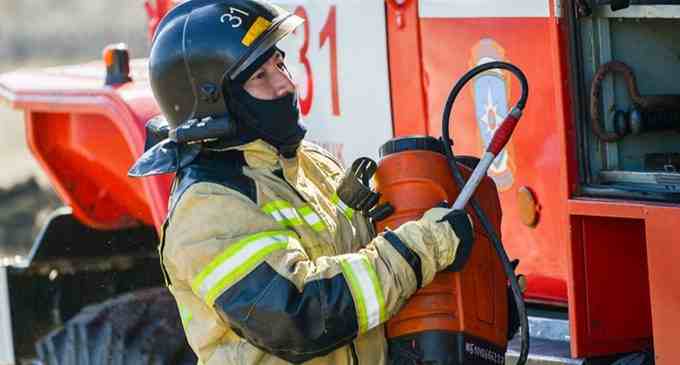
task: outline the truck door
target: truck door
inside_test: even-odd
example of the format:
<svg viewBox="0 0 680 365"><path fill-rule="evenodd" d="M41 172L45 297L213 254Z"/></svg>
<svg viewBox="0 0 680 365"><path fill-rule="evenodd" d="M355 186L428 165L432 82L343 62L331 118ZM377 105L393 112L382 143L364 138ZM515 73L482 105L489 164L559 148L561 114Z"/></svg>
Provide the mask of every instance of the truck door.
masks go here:
<svg viewBox="0 0 680 365"><path fill-rule="evenodd" d="M680 23L680 0L579 0L576 13L570 16L574 49L570 70L575 77L574 124L576 135L569 141L577 155L577 168L571 179L578 188L571 191L568 210L571 236L569 254L572 277L570 301L575 348L579 353L591 354L653 347L656 364L676 364L680 355L677 338L680 325L678 288L680 284L680 269L676 263L680 254L680 241L673 223L680 221L680 136L677 132L680 125L680 92L678 27Z"/></svg>
<svg viewBox="0 0 680 365"><path fill-rule="evenodd" d="M566 308L568 298L567 288L568 268L565 258L566 242L562 236L566 193L560 174L563 152L561 142L564 119L559 100L562 83L555 80L561 80L557 36L558 24L554 2L546 0L527 0L519 2L488 0L474 2L459 0L388 1L388 28L393 112L397 134L425 133L440 136L444 103L454 83L468 70L476 65L492 61L505 61L516 65L524 71L529 79L530 97L521 123L506 148L497 158L489 172L498 189L503 210L502 237L510 257L521 259L519 271L526 276L528 286L525 295L529 301ZM519 95L519 83L509 73L492 70L476 77L459 93L450 123L455 152L460 155L479 156ZM522 215L524 208L531 208L534 219L523 222ZM519 204L523 198L531 198L534 205L523 207Z"/></svg>
<svg viewBox="0 0 680 365"><path fill-rule="evenodd" d="M522 122L507 147L498 157L489 173L496 183L503 209L502 237L510 257L522 260L518 270L527 277L526 299L532 303L565 308L568 302L571 331L571 351L573 356L588 357L645 349L651 338L646 261L644 251L644 231L639 224L627 224L616 221L607 234L592 235L588 228L604 229L609 220L592 220L592 226L579 225L582 217L571 210L569 200L574 193L569 177L571 165L577 157L570 149L576 141L573 131L574 120L570 111L574 102L570 90L570 75L577 66L570 60L569 37L572 32L567 14L574 2L539 0L512 2L501 0L466 1L460 0L387 1L387 22L393 114L396 134L424 133L439 136L443 106L452 85L465 71L479 64L496 60L510 62L521 68L529 79L530 97ZM453 109L452 136L457 154L480 155L519 94L518 82L505 72L489 72L476 77L461 93ZM533 209L534 220L523 219L527 209ZM589 235L585 244L580 234Z"/></svg>

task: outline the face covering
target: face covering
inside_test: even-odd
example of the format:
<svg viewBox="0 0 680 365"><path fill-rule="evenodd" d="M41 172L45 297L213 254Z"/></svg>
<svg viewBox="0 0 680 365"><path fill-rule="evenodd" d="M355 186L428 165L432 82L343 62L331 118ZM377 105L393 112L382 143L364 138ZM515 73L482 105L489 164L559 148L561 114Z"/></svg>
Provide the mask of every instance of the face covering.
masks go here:
<svg viewBox="0 0 680 365"><path fill-rule="evenodd" d="M230 109L241 124L243 129L242 137L249 139L261 138L278 149L281 154L287 158L293 157L299 145L307 131L300 118L297 93L291 93L275 100L264 100L253 97L240 86L233 86L230 101Z"/></svg>

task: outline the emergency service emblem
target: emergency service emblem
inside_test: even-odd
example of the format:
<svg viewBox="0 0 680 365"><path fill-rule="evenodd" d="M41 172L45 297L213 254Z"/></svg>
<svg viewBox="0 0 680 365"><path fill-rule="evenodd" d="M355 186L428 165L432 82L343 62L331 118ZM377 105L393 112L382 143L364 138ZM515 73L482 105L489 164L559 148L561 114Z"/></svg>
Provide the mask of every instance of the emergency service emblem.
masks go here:
<svg viewBox="0 0 680 365"><path fill-rule="evenodd" d="M509 92L509 80L507 72L497 69L493 69L478 75L473 82L472 92L475 105L475 115L482 142L483 150L487 147L496 131L509 112L508 98ZM488 174L495 182L499 191L509 190L514 181L513 174L514 166L509 155L510 142L498 155L489 169ZM485 63L496 61L505 61L505 51L495 40L488 38L483 38L472 49L472 55L470 65L472 67Z"/></svg>

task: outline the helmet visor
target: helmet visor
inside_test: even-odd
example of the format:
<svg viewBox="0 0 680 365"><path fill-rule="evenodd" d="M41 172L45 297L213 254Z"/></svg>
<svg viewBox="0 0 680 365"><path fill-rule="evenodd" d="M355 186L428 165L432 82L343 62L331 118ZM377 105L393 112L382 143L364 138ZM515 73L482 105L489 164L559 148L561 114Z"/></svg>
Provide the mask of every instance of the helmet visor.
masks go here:
<svg viewBox="0 0 680 365"><path fill-rule="evenodd" d="M229 71L227 75L230 81L237 78L241 72L245 70L262 55L276 45L277 42L284 38L305 21L302 18L293 14L288 14L275 21L272 25L256 42L251 52L245 55L239 63Z"/></svg>

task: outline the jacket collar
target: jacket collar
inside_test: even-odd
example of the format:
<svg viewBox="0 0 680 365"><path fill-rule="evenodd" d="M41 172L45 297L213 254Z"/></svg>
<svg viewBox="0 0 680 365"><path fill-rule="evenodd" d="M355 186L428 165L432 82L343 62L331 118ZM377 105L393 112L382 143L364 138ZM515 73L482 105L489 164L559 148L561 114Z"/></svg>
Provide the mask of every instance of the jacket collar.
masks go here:
<svg viewBox="0 0 680 365"><path fill-rule="evenodd" d="M296 156L292 158L285 158L279 154L277 149L263 140L259 139L252 142L230 148L242 151L246 162L249 167L255 169L265 169L272 171L282 169L286 180L295 186L298 178L299 162L299 155L302 144L298 148Z"/></svg>
<svg viewBox="0 0 680 365"><path fill-rule="evenodd" d="M201 150L200 145L178 145L169 139L165 139L147 150L133 165L127 174L132 177L140 177L171 173L175 172L188 165L197 157ZM263 140L259 139L248 143L223 149L223 151L236 150L243 152L246 163L250 168L272 170L283 169L284 175L289 182L293 183L297 181L298 156L288 159L281 156L276 148ZM298 147L298 154L301 148Z"/></svg>
<svg viewBox="0 0 680 365"><path fill-rule="evenodd" d="M228 148L227 150L237 150L242 152L248 166L249 167L255 169L263 169L275 170L281 168L289 168L297 164L298 156L291 158L284 158L275 147L261 139L256 140L245 144ZM300 150L298 146L298 153Z"/></svg>
<svg viewBox="0 0 680 365"><path fill-rule="evenodd" d="M229 148L243 152L245 160L248 166L254 169L259 169L261 168L273 170L279 167L280 163L279 164L280 157L276 148L261 139L257 139L257 140L241 145Z"/></svg>

